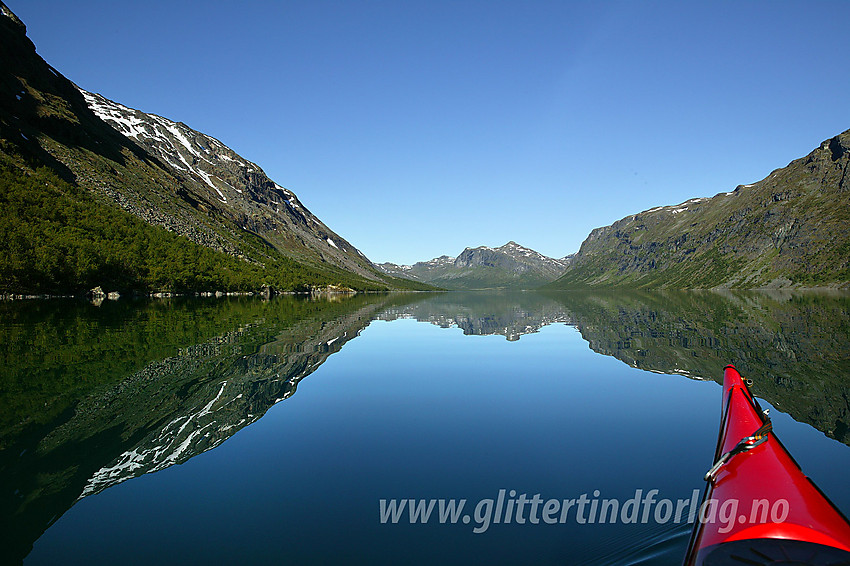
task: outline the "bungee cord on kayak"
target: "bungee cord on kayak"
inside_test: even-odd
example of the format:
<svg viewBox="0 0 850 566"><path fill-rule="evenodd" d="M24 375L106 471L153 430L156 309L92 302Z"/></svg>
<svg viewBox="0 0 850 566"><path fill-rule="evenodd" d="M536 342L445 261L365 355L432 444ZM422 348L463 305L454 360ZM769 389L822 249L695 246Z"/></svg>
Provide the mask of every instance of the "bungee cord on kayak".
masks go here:
<svg viewBox="0 0 850 566"><path fill-rule="evenodd" d="M720 469L733 457L737 455L748 451L760 445L767 440L769 434L772 430L772 424L766 410L762 414L766 422L751 435L741 439L737 445L732 450L728 451L721 456L707 473L704 477L705 481L713 481Z"/></svg>

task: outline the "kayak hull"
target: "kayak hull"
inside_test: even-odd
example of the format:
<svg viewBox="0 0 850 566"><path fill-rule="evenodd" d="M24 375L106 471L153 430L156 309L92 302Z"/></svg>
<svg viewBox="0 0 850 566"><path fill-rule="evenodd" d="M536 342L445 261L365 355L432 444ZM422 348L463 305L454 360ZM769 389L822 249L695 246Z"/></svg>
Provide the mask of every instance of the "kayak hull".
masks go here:
<svg viewBox="0 0 850 566"><path fill-rule="evenodd" d="M714 461L739 447L743 439L750 438L750 448L730 457L709 481L685 562L685 566L709 566L713 564L850 564L850 523L803 472L772 431L767 417L734 366L728 366L724 371L721 427ZM766 426L768 430L759 444L753 441L753 434Z"/></svg>

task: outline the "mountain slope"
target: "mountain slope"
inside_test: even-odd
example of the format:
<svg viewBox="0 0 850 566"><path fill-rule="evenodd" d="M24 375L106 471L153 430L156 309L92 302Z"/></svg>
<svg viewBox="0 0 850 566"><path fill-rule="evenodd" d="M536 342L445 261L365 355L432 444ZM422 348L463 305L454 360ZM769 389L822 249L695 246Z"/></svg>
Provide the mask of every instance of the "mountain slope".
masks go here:
<svg viewBox="0 0 850 566"><path fill-rule="evenodd" d="M657 207L622 219L609 226L593 230L582 245L566 273L547 287L560 289L608 286L624 286L668 288L736 288L846 286L850 283L850 209L846 206L850 195L850 134L849 130L824 142L807 156L773 172L765 179L710 198L696 198L676 206Z"/></svg>
<svg viewBox="0 0 850 566"><path fill-rule="evenodd" d="M292 193L276 185L255 166L216 141L181 124L132 110L84 92L43 61L26 35L26 27L0 3L0 161L3 240L0 244L0 293L77 292L98 285L123 290L255 289L267 284L284 290L338 284L361 290L411 286L409 282L394 281L377 270L366 257L311 214ZM89 104L114 125L109 125L89 108ZM133 132L115 130L123 124Z"/></svg>
<svg viewBox="0 0 850 566"><path fill-rule="evenodd" d="M378 265L385 273L428 283L448 289L474 289L497 288L524 289L535 288L552 281L563 273L570 261L571 255L561 259L551 258L511 241L498 248L481 247L464 249L457 257L443 256L424 262L418 262L412 265L400 265L385 263Z"/></svg>
<svg viewBox="0 0 850 566"><path fill-rule="evenodd" d="M268 178L259 166L244 159L218 140L169 119L135 110L109 100L100 95L80 90L89 108L101 119L169 166L184 183L202 200L196 206L205 213L214 210L245 230L260 235L277 249L300 260L319 265L326 263L354 272L368 279L377 279L375 269L362 253L340 236L332 231L306 208L292 192L278 185Z"/></svg>

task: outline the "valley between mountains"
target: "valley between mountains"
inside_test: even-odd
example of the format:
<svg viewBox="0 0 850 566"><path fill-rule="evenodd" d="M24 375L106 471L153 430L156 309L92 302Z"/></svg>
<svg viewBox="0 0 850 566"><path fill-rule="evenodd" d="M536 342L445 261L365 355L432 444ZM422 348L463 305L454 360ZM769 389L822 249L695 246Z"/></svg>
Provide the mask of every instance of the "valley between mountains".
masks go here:
<svg viewBox="0 0 850 566"><path fill-rule="evenodd" d="M84 294L96 287L121 294L224 292L281 292L508 289L573 289L607 287L666 288L850 288L850 129L821 143L811 152L757 182L671 206L658 206L593 230L577 252L553 259L512 241L500 247L467 247L455 256L446 255L408 265L374 262L310 211L293 192L270 179L258 165L232 151L222 142L178 121L133 109L77 86L41 58L26 34L26 26L0 1L0 228L0 296Z"/></svg>

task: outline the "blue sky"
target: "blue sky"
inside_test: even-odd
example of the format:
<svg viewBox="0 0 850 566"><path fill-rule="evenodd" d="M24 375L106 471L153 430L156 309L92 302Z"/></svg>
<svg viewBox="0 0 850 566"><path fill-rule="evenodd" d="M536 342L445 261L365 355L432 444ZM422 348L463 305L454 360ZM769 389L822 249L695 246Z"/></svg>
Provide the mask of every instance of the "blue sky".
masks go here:
<svg viewBox="0 0 850 566"><path fill-rule="evenodd" d="M217 138L262 167L273 180L295 192L314 213L374 261L414 262L480 245L498 246L511 239L557 258L577 250L590 230L641 210L723 192L760 179L850 126L847 26L850 2L627 2L255 1L227 2L209 1L3 0L25 22L41 56L78 85L126 105L174 119Z"/></svg>

